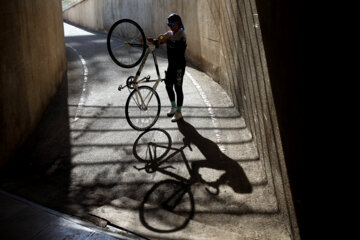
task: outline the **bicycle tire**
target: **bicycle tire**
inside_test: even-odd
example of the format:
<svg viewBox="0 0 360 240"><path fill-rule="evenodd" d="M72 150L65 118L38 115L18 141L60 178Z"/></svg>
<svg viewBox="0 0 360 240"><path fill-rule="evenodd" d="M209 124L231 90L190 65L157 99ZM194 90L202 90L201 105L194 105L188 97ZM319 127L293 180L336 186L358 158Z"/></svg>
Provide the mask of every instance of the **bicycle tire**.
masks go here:
<svg viewBox="0 0 360 240"><path fill-rule="evenodd" d="M160 114L161 106L160 99L156 91L152 88L148 86L140 86L137 91L135 88L130 94L127 100L125 108L125 113L127 121L132 128L136 130L143 131L151 128L156 122ZM140 106L140 96L138 92L140 92L142 97L147 104L147 109L140 109L144 106Z"/></svg>
<svg viewBox="0 0 360 240"><path fill-rule="evenodd" d="M147 47L146 42L145 35L142 29L139 24L134 21L130 19L121 19L114 23L111 27L108 33L107 38L107 48L110 55L112 59L115 63L121 67L127 68L131 68L136 66L140 63L144 56ZM136 47L125 44L125 42L138 45Z"/></svg>
<svg viewBox="0 0 360 240"><path fill-rule="evenodd" d="M166 233L178 231L186 227L186 226L193 217L195 212L194 199L189 185L172 179L168 179L157 183L147 192L140 206L139 214L142 224L148 229L155 232Z"/></svg>
<svg viewBox="0 0 360 240"><path fill-rule="evenodd" d="M170 150L172 143L171 137L170 137L169 133L162 129L157 128L153 128L148 130L141 133L138 137L134 143L133 148L133 153L136 159L140 161L141 162L147 162L151 161L150 156L151 153L154 157L154 153L149 152L155 150L147 145L151 142L159 145L163 147L159 148L156 148L156 159L157 161L162 159L163 157L167 155Z"/></svg>

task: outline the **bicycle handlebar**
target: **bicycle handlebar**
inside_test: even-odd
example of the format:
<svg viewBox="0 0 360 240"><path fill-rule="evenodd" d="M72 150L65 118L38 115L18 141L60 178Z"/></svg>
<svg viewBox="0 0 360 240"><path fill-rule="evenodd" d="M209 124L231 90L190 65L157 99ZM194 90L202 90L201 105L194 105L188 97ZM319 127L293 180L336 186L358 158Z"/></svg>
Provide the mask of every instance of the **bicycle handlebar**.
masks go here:
<svg viewBox="0 0 360 240"><path fill-rule="evenodd" d="M155 38L150 38L152 37L145 36L146 40L154 45L155 45L156 48L159 48L160 44L159 39Z"/></svg>

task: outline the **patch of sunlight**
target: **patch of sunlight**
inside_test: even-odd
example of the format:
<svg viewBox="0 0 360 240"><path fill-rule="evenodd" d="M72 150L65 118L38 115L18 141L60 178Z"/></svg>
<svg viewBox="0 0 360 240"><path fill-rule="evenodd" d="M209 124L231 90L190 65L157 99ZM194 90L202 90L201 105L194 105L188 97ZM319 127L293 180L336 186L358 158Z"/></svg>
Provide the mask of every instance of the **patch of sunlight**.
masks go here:
<svg viewBox="0 0 360 240"><path fill-rule="evenodd" d="M64 33L65 37L78 36L86 36L95 35L95 34L85 30L78 28L75 27L75 26L68 24L64 22Z"/></svg>
<svg viewBox="0 0 360 240"><path fill-rule="evenodd" d="M214 182L218 180L225 172L224 170L219 170L208 168L200 168L199 171L200 176L201 174L202 179L206 181L207 182Z"/></svg>

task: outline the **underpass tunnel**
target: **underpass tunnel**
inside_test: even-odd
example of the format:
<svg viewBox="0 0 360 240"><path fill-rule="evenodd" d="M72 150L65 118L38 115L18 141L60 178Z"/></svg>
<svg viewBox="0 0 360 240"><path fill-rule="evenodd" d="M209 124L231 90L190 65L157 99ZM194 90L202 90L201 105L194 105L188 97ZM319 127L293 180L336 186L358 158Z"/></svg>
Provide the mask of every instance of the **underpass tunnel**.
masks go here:
<svg viewBox="0 0 360 240"><path fill-rule="evenodd" d="M130 18L137 22L144 30L146 35L154 36L167 31L166 20L171 11L179 13L183 20L188 38L187 61L205 73L225 90L244 119L254 141L260 158L269 163L275 179L281 179L279 186L275 186L275 191L287 209L293 232L294 239L300 239L298 226L303 239L305 235L302 217L303 197L302 177L305 158L303 151L304 145L303 105L300 97L303 88L301 11L302 6L300 1L289 3L284 0L232 0L220 1L200 0L168 1L152 0L148 1L136 0L109 0L61 1L57 0L41 1L5 1L0 11L1 23L4 29L1 33L1 71L0 92L1 98L0 119L1 123L0 168L11 165L12 159L23 158L19 150L29 138L36 142L37 136L32 135L35 129L40 126L43 116L49 115L63 122L56 130L61 138L49 139L50 144L59 141L62 150L54 150L65 161L70 161L70 128L66 120L70 116L57 115L56 109L49 108L51 101L61 102L60 106L68 107L66 75L67 68L63 21L106 34L113 23L122 18ZM48 125L44 131L52 131L55 126ZM27 144L25 148L32 148L33 144ZM47 166L46 155L43 162Z"/></svg>
<svg viewBox="0 0 360 240"><path fill-rule="evenodd" d="M290 3L283 1L207 1L150 1L146 2L142 1L107 1L103 2L95 1L87 1L78 6L64 12L64 19L83 26L100 31L107 31L116 20L123 18L130 18L138 22L148 36L155 36L166 31L166 19L170 12L177 12L182 16L188 37L187 60L205 72L223 87L231 97L240 112L244 115L247 124L256 140L258 148L262 158L277 159L283 159L287 169L283 168L282 173L287 171L297 209L301 212L302 200L302 175L304 161L303 146L303 133L305 128L302 121L304 112L301 97L303 87L301 42L302 38L301 17L302 9L301 0Z"/></svg>

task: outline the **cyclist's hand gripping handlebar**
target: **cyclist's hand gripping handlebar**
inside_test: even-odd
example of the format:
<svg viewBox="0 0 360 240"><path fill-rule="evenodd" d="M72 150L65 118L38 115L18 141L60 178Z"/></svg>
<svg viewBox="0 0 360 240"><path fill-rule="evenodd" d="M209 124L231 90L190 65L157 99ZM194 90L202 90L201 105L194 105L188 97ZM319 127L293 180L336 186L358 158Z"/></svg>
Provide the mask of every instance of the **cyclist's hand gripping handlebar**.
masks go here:
<svg viewBox="0 0 360 240"><path fill-rule="evenodd" d="M157 47L159 46L158 40L154 38L146 36L145 36L147 41L153 44Z"/></svg>
<svg viewBox="0 0 360 240"><path fill-rule="evenodd" d="M160 45L165 38L164 35L160 35L158 38L154 38L146 36L146 40L149 42L154 44L156 48L159 48Z"/></svg>

